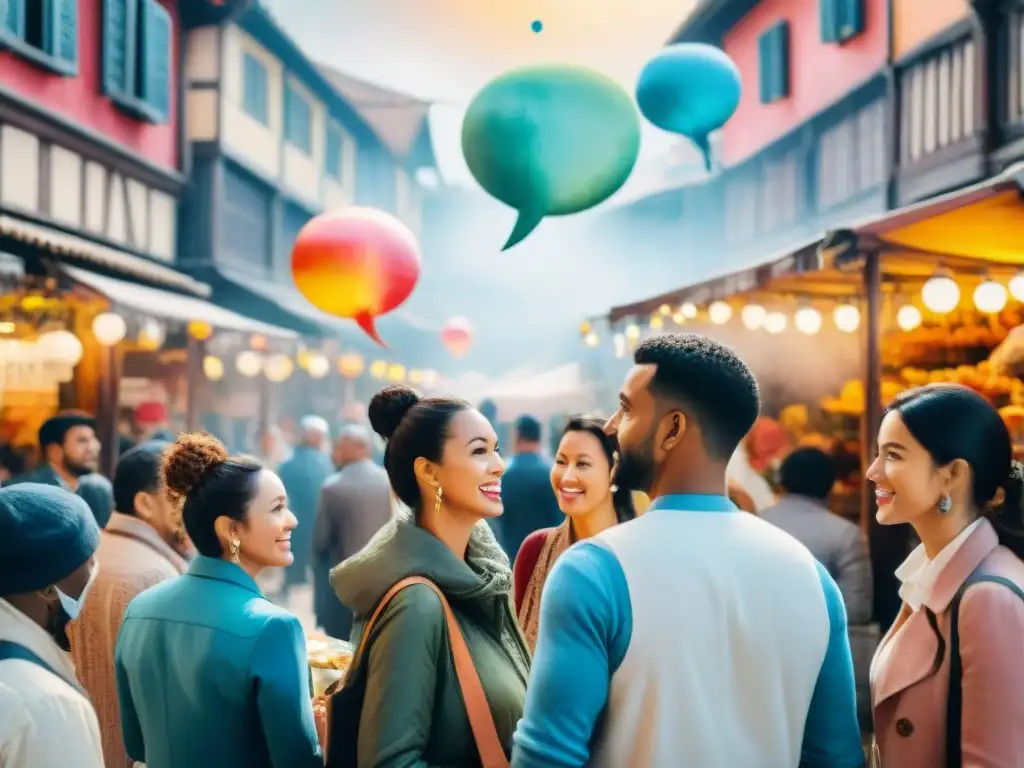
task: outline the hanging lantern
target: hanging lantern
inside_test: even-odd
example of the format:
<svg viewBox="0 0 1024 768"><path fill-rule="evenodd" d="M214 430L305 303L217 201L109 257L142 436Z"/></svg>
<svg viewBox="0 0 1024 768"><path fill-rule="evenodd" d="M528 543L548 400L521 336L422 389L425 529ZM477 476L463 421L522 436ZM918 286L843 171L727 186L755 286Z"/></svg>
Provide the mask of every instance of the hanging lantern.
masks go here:
<svg viewBox="0 0 1024 768"><path fill-rule="evenodd" d="M785 314L781 312L775 311L766 314L763 325L765 331L771 334L779 334L786 330L788 320Z"/></svg>
<svg viewBox="0 0 1024 768"><path fill-rule="evenodd" d="M599 343L599 338L597 333L591 330L584 339L585 344L589 347L597 347Z"/></svg>
<svg viewBox="0 0 1024 768"><path fill-rule="evenodd" d="M252 378L260 374L263 368L263 360L260 354L251 350L244 350L237 355L236 362L236 369L243 377Z"/></svg>
<svg viewBox="0 0 1024 768"><path fill-rule="evenodd" d="M640 327L633 322L626 327L625 332L626 339L631 342L636 342L640 335Z"/></svg>
<svg viewBox="0 0 1024 768"><path fill-rule="evenodd" d="M408 372L408 379L410 384L417 385L421 383L423 379L423 372L417 369L413 369Z"/></svg>
<svg viewBox="0 0 1024 768"><path fill-rule="evenodd" d="M64 366L74 367L81 361L84 351L81 341L72 333L66 330L57 330L41 334L36 342L45 357Z"/></svg>
<svg viewBox="0 0 1024 768"><path fill-rule="evenodd" d="M453 317L446 322L441 332L442 343L451 355L456 358L462 358L468 353L473 341L473 328L467 319L463 317Z"/></svg>
<svg viewBox="0 0 1024 768"><path fill-rule="evenodd" d="M338 371L344 378L352 380L359 377L365 369L365 362L363 357L357 353L349 353L341 356L338 361Z"/></svg>
<svg viewBox="0 0 1024 768"><path fill-rule="evenodd" d="M835 325L840 331L848 333L854 332L858 329L860 321L860 313L858 308L851 304L843 304L836 307L833 313L833 320Z"/></svg>
<svg viewBox="0 0 1024 768"><path fill-rule="evenodd" d="M151 318L144 321L140 327L137 339L139 345L143 350L150 351L154 351L160 349L164 344L166 333L162 324L154 319Z"/></svg>
<svg viewBox="0 0 1024 768"><path fill-rule="evenodd" d="M709 318L712 323L720 325L728 323L732 317L733 311L731 306L727 303L723 301L714 301L708 308L708 314Z"/></svg>
<svg viewBox="0 0 1024 768"><path fill-rule="evenodd" d="M277 353L270 356L267 360L264 366L264 374L269 381L276 383L280 383L285 381L290 377L294 370L294 365L291 357L283 353Z"/></svg>
<svg viewBox="0 0 1024 768"><path fill-rule="evenodd" d="M696 318L698 311L696 305L691 302L685 302L680 307L680 311L686 319L692 319Z"/></svg>
<svg viewBox="0 0 1024 768"><path fill-rule="evenodd" d="M1008 285L1010 293L1015 300L1019 302L1024 302L1024 272L1019 272L1010 280Z"/></svg>
<svg viewBox="0 0 1024 768"><path fill-rule="evenodd" d="M756 304L747 304L741 311L741 321L748 330L756 330L762 326L765 320L767 313L763 306Z"/></svg>
<svg viewBox="0 0 1024 768"><path fill-rule="evenodd" d="M198 341L207 341L213 336L213 328L211 324L206 321L200 320L194 320L189 323L187 328L189 336Z"/></svg>
<svg viewBox="0 0 1024 768"><path fill-rule="evenodd" d="M798 331L806 335L811 336L817 334L820 330L822 326L822 318L820 313L815 309L811 307L803 307L796 312L794 316L794 325Z"/></svg>
<svg viewBox="0 0 1024 768"><path fill-rule="evenodd" d="M380 360L375 360L370 366L369 371L372 378L381 379L386 375L387 369L387 365L386 361Z"/></svg>
<svg viewBox="0 0 1024 768"><path fill-rule="evenodd" d="M659 307L659 311L662 316L670 316L672 313L672 308L667 304L663 304Z"/></svg>
<svg viewBox="0 0 1024 768"><path fill-rule="evenodd" d="M111 347L116 345L124 339L127 332L127 326L125 320L120 315L110 312L103 312L95 317L92 324L92 331L97 341L104 347Z"/></svg>
<svg viewBox="0 0 1024 768"><path fill-rule="evenodd" d="M591 323L587 321L583 321L580 325L580 333L581 337L586 336L592 329Z"/></svg>
<svg viewBox="0 0 1024 768"><path fill-rule="evenodd" d="M203 358L202 365L204 374L209 381L218 381L222 379L224 374L224 365L222 360L216 356L208 355Z"/></svg>
<svg viewBox="0 0 1024 768"><path fill-rule="evenodd" d="M266 351L268 344L266 337L258 333L256 334L252 334L249 341L250 348L257 351Z"/></svg>
<svg viewBox="0 0 1024 768"><path fill-rule="evenodd" d="M900 307L897 312L896 317L897 326L904 331L910 331L920 326L922 321L922 316L920 311L917 307L908 304Z"/></svg>
<svg viewBox="0 0 1024 768"><path fill-rule="evenodd" d="M650 319L649 323L649 327L653 330L659 330L663 328L664 324L663 318L659 315L653 315Z"/></svg>
<svg viewBox="0 0 1024 768"><path fill-rule="evenodd" d="M678 325L682 325L686 322L686 318L681 311L676 311L672 316L673 321Z"/></svg>
<svg viewBox="0 0 1024 768"><path fill-rule="evenodd" d="M960 289L956 282L949 276L940 274L929 279L924 285L921 292L921 299L927 309L936 314L947 314L958 306L960 299Z"/></svg>
<svg viewBox="0 0 1024 768"><path fill-rule="evenodd" d="M310 377L317 380L325 378L330 373L330 363L328 359L325 355L318 353L314 353L309 356L307 363L307 372Z"/></svg>
<svg viewBox="0 0 1024 768"><path fill-rule="evenodd" d="M1008 297L1006 288L1000 283L987 279L978 285L973 294L973 300L977 309L983 313L992 314L1000 312L1006 305Z"/></svg>

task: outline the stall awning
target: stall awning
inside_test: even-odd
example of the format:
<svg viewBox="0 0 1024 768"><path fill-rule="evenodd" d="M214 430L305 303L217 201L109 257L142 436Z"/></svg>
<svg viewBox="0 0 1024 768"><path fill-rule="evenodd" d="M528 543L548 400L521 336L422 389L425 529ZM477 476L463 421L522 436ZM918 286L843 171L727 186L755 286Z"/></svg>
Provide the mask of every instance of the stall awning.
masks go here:
<svg viewBox="0 0 1024 768"><path fill-rule="evenodd" d="M781 277L799 274L820 269L822 264L818 249L821 239L816 238L793 249L789 249L759 261L747 268L724 274L631 304L613 307L610 313L610 320L614 322L627 317L652 314L661 306L667 304L674 307L687 302L701 304L760 289Z"/></svg>
<svg viewBox="0 0 1024 768"><path fill-rule="evenodd" d="M947 261L952 266L958 261L966 265L972 262L1018 266L1024 264L1024 163L987 180L963 189L874 218L844 231L856 236L857 251L864 251L876 247L887 256L931 256L934 262ZM836 249L848 248L852 238L843 237L844 230L836 230L824 239Z"/></svg>
<svg viewBox="0 0 1024 768"><path fill-rule="evenodd" d="M298 337L294 332L251 319L198 298L169 292L96 274L83 269L65 265L61 268L70 278L108 298L113 304L155 317L185 323L195 320L204 320L214 327L223 330L262 335L280 339L293 339Z"/></svg>
<svg viewBox="0 0 1024 768"><path fill-rule="evenodd" d="M150 282L170 286L197 296L209 296L211 291L209 286L170 267L153 262L136 255L43 225L8 216L3 214L0 218L0 234L45 249L59 256L68 256L95 263L99 266Z"/></svg>

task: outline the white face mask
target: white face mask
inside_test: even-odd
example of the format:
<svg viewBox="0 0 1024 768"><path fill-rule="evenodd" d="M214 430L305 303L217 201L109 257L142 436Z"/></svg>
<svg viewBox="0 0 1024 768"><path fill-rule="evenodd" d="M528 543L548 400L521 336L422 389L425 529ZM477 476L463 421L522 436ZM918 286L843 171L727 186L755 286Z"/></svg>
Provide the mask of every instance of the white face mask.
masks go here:
<svg viewBox="0 0 1024 768"><path fill-rule="evenodd" d="M55 587L61 605L71 620L77 619L80 614L88 593L98 574L99 568L98 563L92 570L86 584L77 600L70 597L59 589Z"/></svg>

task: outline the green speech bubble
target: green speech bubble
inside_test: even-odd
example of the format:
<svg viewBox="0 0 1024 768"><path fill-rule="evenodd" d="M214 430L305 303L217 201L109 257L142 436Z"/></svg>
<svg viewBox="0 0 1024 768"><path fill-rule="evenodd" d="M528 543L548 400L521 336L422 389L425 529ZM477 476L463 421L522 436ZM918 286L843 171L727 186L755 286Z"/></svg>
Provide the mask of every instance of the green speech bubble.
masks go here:
<svg viewBox="0 0 1024 768"><path fill-rule="evenodd" d="M471 173L488 194L518 211L518 219L502 251L509 249L529 235L544 217L579 213L601 203L617 191L628 178L637 159L640 143L640 123L637 109L629 93L609 77L589 68L565 65L544 65L514 69L488 83L474 98L465 115L462 131L462 150Z"/></svg>

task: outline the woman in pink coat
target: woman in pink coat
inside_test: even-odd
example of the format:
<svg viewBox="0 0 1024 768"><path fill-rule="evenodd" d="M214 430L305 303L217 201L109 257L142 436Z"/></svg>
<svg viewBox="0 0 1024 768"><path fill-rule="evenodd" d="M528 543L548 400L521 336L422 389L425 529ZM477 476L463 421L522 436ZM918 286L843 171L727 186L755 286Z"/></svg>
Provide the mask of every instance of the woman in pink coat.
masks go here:
<svg viewBox="0 0 1024 768"><path fill-rule="evenodd" d="M906 392L889 405L878 434L878 455L866 474L876 487L877 519L883 525L911 523L922 543L897 570L903 606L878 649L870 669L875 735L872 764L892 768L1010 768L1024 765L1024 578L1022 508L1024 489L1020 464L1012 460L1012 441L996 409L974 391L954 385L933 385Z"/></svg>

